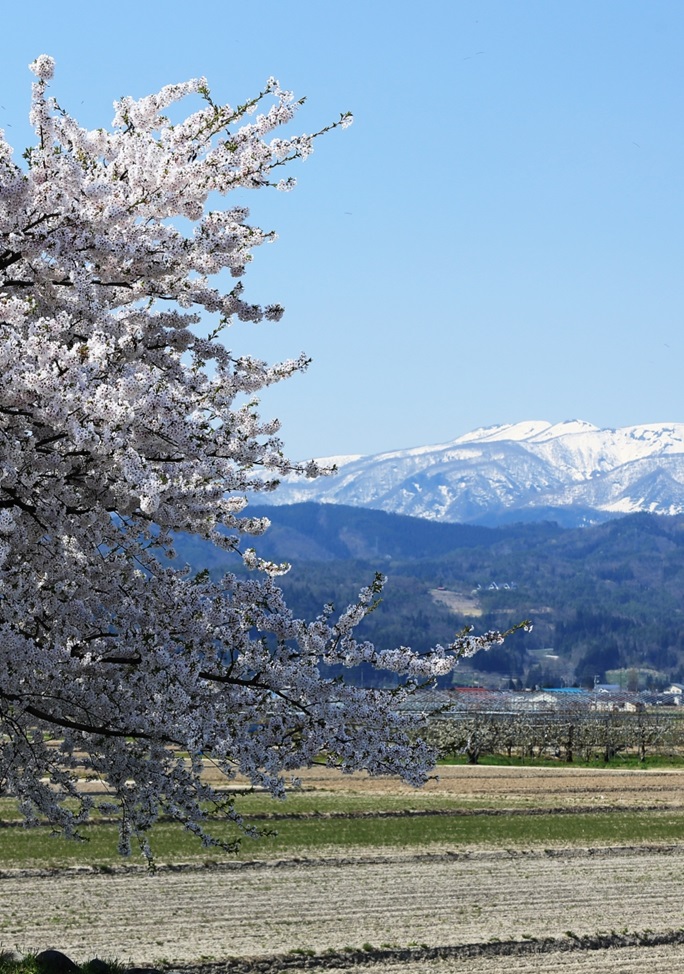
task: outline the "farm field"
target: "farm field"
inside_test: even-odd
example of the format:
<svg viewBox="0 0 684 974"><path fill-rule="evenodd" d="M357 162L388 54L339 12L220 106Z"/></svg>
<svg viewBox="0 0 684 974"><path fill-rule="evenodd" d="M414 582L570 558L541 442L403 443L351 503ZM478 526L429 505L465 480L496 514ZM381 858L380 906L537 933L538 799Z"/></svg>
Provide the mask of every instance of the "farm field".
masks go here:
<svg viewBox="0 0 684 974"><path fill-rule="evenodd" d="M684 771L626 771L556 768L445 767L424 791L416 792L393 780L335 776L318 767L302 775L302 790L288 803L267 805L264 796L248 796L257 815L267 807L281 814L289 811L314 833L324 821L325 845L301 831L290 849L263 839L239 859L206 853L161 856L159 873L151 876L144 868L114 864L64 868L66 861L19 861L6 855L20 829L10 826L0 832L0 946L26 950L58 947L80 962L96 955L144 964L164 962L176 968L201 966L205 973L244 968L250 958L270 958L267 968L294 971L319 967L331 972L357 966L381 974L418 974L422 972L542 972L561 962L567 972L661 970L684 973L684 943L656 941L680 938L684 920ZM372 828L355 844L353 830L342 843L335 843L335 829L353 828L356 822L381 828L382 841L374 844ZM402 817L376 817L372 811L414 811L412 833L401 832ZM459 820L485 823L477 833L456 833L446 825ZM584 949L582 938L601 934L613 947ZM633 933L656 938L650 947L628 942ZM546 822L560 826L549 843ZM273 825L284 833L287 820L276 820ZM528 822L528 831L513 828L518 821ZM86 863L87 845L76 850ZM350 818L337 817L346 805Z"/></svg>
<svg viewBox="0 0 684 974"><path fill-rule="evenodd" d="M547 953L534 954L521 957L510 956L502 957L495 961L487 957L467 956L448 960L428 959L423 962L412 963L409 967L404 964L372 964L363 968L364 974L410 974L447 974L549 974L550 964L561 963L564 974L643 974L646 963L653 972L678 972L682 970L681 948L664 947L650 949L646 958L643 950L627 948L618 952L610 949L589 951L585 953L554 955ZM327 974L348 974L349 968L327 968Z"/></svg>

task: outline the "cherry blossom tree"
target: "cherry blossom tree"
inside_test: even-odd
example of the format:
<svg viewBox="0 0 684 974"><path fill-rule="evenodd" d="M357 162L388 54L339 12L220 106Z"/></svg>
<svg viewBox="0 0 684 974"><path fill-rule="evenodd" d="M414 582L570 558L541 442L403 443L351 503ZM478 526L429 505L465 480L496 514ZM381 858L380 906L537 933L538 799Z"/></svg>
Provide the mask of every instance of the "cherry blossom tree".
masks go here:
<svg viewBox="0 0 684 974"><path fill-rule="evenodd" d="M119 818L122 854L136 841L149 858L146 833L163 811L211 845L206 816L213 807L243 827L238 808L201 777L207 759L229 780L239 775L281 797L290 774L322 757L342 770L400 774L416 785L425 779L432 756L398 706L417 684L449 671L460 657L492 644L500 634L462 635L422 657L407 649L381 650L354 638L354 628L378 599L378 578L339 616L328 606L309 623L292 616L276 583L281 567L263 562L244 540L265 530L268 522L248 516L246 493L273 489L284 473L319 474L316 464L295 465L285 457L276 422L259 418L257 392L307 367L303 358L274 365L230 352L224 336L231 323L280 319L280 306L259 307L245 300L242 280L255 248L273 237L249 223L245 207L221 205L232 190L293 187L283 167L310 154L317 137L352 121L348 114L313 135L277 136L301 105L272 78L255 98L237 107L215 103L204 78L172 85L149 97L117 101L112 129L85 130L47 93L55 63L45 54L35 61L31 118L37 141L18 163L0 131L0 639L0 782L18 798L29 823L43 816L68 835L76 835L99 800L84 792L77 779L90 774L109 792L105 807ZM198 536L248 568L215 581L180 565L172 547L178 531ZM365 690L320 675L320 663L354 667L362 661L405 675L404 686L391 692ZM197 104L187 117L172 121L186 97Z"/></svg>

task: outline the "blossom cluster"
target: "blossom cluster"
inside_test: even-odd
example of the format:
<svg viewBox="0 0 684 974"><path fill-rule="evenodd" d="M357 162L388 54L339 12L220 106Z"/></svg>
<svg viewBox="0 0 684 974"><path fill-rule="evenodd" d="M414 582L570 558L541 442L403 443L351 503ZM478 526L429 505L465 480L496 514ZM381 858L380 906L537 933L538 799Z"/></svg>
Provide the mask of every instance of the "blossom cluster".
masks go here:
<svg viewBox="0 0 684 974"><path fill-rule="evenodd" d="M318 473L315 464L293 465L284 454L276 423L259 417L258 391L307 367L305 357L273 365L229 351L224 336L232 322L280 318L280 306L260 307L245 301L242 279L255 249L273 236L250 224L246 207L219 205L231 190L281 186L280 167L310 154L318 135L351 121L349 114L314 134L282 137L271 134L292 120L301 103L271 79L257 97L237 107L214 103L205 78L168 86L153 96L117 102L112 129L85 130L47 94L55 63L44 54L35 61L31 117L37 140L20 165L0 132L0 558L0 785L18 795L29 822L39 812L70 835L88 818L95 800L77 786L84 771L104 783L120 821L122 853L135 838L149 856L145 834L161 813L170 814L210 844L204 821L211 802L242 826L236 807L201 778L202 762L209 757L229 781L240 775L280 796L288 775L323 755L340 769L400 774L418 785L428 773L431 755L397 705L417 683L448 671L460 656L491 644L500 635L462 636L422 657L405 648L384 652L354 639L354 628L372 606L380 581L361 593L358 602L335 619L329 607L310 624L292 616L274 579L283 567L264 563L242 540L268 526L244 511L248 492L273 489L284 472ZM175 564L172 537L185 531L225 550L241 567L217 580ZM365 690L321 676L321 663L352 667L363 661L406 675L406 686L390 693ZM182 122L172 122L164 113L185 98L198 103Z"/></svg>

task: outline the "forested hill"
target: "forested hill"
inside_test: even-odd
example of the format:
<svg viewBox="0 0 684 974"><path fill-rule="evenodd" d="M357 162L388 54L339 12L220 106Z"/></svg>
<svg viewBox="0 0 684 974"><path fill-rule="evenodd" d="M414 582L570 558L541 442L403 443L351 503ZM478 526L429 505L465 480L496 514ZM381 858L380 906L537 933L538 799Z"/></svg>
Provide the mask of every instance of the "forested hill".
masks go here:
<svg viewBox="0 0 684 974"><path fill-rule="evenodd" d="M381 607L364 622L364 633L380 645L410 644L419 649L448 639L466 623L481 629L505 626L529 617L535 626L531 633L517 635L503 646L477 658L479 679L495 684L505 678L533 684L602 680L619 675L651 685L684 678L684 517L635 514L592 527L565 529L548 522L519 524L496 528L438 523L360 508L304 503L278 507L249 507L250 513L268 515L273 525L255 544L263 557L291 561L293 568L281 581L294 610L312 618L328 600L342 608L378 569L390 577ZM181 555L197 567L207 562L206 552L181 546ZM205 565L217 573L224 565L220 557ZM467 677L467 665L458 675Z"/></svg>
<svg viewBox="0 0 684 974"><path fill-rule="evenodd" d="M307 502L278 507L249 506L249 513L270 518L271 528L258 543L259 551L271 558L284 558L293 562L361 559L376 563L384 561L409 561L438 558L457 549L487 548L506 539L555 536L561 532L555 523L517 524L499 528L437 522L424 518L412 517L365 508Z"/></svg>

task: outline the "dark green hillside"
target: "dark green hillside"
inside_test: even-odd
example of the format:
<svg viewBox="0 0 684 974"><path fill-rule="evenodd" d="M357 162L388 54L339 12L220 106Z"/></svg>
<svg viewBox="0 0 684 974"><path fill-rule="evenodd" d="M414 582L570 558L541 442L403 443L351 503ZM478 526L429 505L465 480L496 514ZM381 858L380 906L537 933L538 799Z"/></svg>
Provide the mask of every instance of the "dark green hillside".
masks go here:
<svg viewBox="0 0 684 974"><path fill-rule="evenodd" d="M308 502L276 507L249 505L249 516L269 518L271 526L265 535L248 544L257 544L261 556L277 561L286 560L293 563L343 561L359 559L375 565L438 557L458 548L488 547L500 538L526 533L530 526L517 525L500 530L479 526L441 523L363 508ZM179 551L193 565L205 559L207 568L221 568L229 556L208 546L198 538L185 536L179 543ZM558 532L556 525L546 525L540 530Z"/></svg>
<svg viewBox="0 0 684 974"><path fill-rule="evenodd" d="M450 639L464 624L474 624L477 630L504 627L530 617L535 629L478 658L473 677L493 684L512 679L531 684L605 680L609 672L622 670L643 685L684 678L684 518L639 514L580 529L564 529L550 522L508 525L495 528L437 523L365 509L311 503L249 510L270 517L273 526L256 544L262 556L292 562L292 571L281 581L295 612L313 618L327 601L343 609L379 569L389 576L381 607L364 622L361 633L383 647L405 643L421 650ZM213 553L207 562L205 548L186 546L184 539L178 541L182 557L196 567L208 566L213 573L235 567L236 558ZM470 668L464 665L458 676L465 678Z"/></svg>
<svg viewBox="0 0 684 974"><path fill-rule="evenodd" d="M411 569L418 577L438 579L452 586L481 585L480 600L484 612L482 624L503 624L512 617L531 617L536 627L527 644L530 649L549 647L560 657L560 663L537 662L533 676L534 682L555 682L561 676L589 683L597 676L603 681L607 671L634 668L657 670L672 679L684 677L684 519L641 515L632 516L590 528L566 530L541 542L534 534L469 552L457 551L434 561L427 560Z"/></svg>
<svg viewBox="0 0 684 974"><path fill-rule="evenodd" d="M260 543L259 548L270 558L304 561L360 559L372 561L402 561L438 557L457 548L488 547L497 539L508 535L508 531L470 525L446 524L369 509L309 502L278 507L250 506L249 513L270 518L272 526Z"/></svg>

